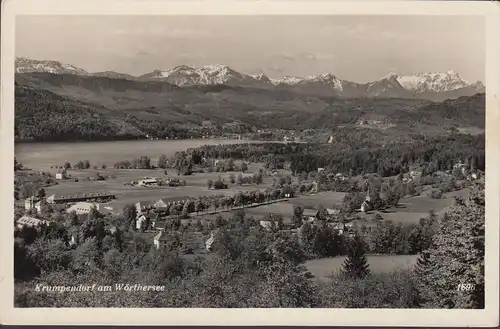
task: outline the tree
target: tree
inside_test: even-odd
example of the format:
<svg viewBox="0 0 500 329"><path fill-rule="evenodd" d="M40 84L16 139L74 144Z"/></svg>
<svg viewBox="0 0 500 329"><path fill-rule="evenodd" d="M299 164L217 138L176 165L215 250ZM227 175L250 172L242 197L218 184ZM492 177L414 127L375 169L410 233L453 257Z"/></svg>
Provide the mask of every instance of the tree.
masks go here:
<svg viewBox="0 0 500 329"><path fill-rule="evenodd" d="M248 170L248 166L247 163L243 162L241 166L241 170L242 172L246 172Z"/></svg>
<svg viewBox="0 0 500 329"><path fill-rule="evenodd" d="M84 160L83 163L83 169L89 169L90 167L90 162L88 160Z"/></svg>
<svg viewBox="0 0 500 329"><path fill-rule="evenodd" d="M211 189L213 186L214 185L212 180L208 179L210 180L207 180L207 183L208 189Z"/></svg>
<svg viewBox="0 0 500 329"><path fill-rule="evenodd" d="M241 185L243 184L243 177L241 173L239 173L236 177L236 184Z"/></svg>
<svg viewBox="0 0 500 329"><path fill-rule="evenodd" d="M70 162L66 161L64 164L63 168L66 170L71 168L71 166Z"/></svg>
<svg viewBox="0 0 500 329"><path fill-rule="evenodd" d="M168 159L166 155L161 155L158 160L157 164L158 168L166 169L168 165Z"/></svg>
<svg viewBox="0 0 500 329"><path fill-rule="evenodd" d="M347 244L347 257L343 263L342 273L346 276L353 278L363 278L370 274L369 266L367 262L366 253L366 246L361 235L357 231L354 236Z"/></svg>
<svg viewBox="0 0 500 329"><path fill-rule="evenodd" d="M235 184L235 177L234 173L231 173L229 177L230 179L231 184Z"/></svg>
<svg viewBox="0 0 500 329"><path fill-rule="evenodd" d="M293 222L295 227L297 228L301 226L302 226L303 221L302 217L303 215L304 209L302 206L298 205L293 207Z"/></svg>
<svg viewBox="0 0 500 329"><path fill-rule="evenodd" d="M201 200L198 200L195 204L195 210L197 214L198 214L204 210L203 203L202 204Z"/></svg>
<svg viewBox="0 0 500 329"><path fill-rule="evenodd" d="M135 226L134 225L135 221L137 217L137 210L134 204L126 204L123 209L123 215L128 226L129 225Z"/></svg>
<svg viewBox="0 0 500 329"><path fill-rule="evenodd" d="M44 198L46 195L46 190L42 187L37 190L36 197L40 199Z"/></svg>
<svg viewBox="0 0 500 329"><path fill-rule="evenodd" d="M432 245L420 254L417 266L417 271L419 278L419 289L422 306L430 308L470 308L479 309L484 308L484 279L485 227L485 197L484 184L478 184L473 187L466 201L458 200L441 220L439 227L432 239ZM457 288L459 284L473 284L474 288L467 291L461 290Z"/></svg>

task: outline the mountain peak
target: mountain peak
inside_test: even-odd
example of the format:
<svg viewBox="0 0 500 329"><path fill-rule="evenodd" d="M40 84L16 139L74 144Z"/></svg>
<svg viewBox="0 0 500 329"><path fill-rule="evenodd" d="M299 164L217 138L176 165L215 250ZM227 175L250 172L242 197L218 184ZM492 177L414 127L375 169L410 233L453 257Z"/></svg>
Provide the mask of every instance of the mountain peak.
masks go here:
<svg viewBox="0 0 500 329"><path fill-rule="evenodd" d="M85 75L89 75L88 72L80 68L67 64L52 60L34 60L23 57L15 57L15 65L16 73L41 72L46 72L56 74L70 74Z"/></svg>

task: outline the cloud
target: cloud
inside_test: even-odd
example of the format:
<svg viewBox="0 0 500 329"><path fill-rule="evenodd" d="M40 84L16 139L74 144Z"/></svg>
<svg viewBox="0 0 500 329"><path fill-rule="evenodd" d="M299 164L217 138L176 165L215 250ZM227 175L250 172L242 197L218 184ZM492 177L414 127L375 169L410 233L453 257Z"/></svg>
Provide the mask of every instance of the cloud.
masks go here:
<svg viewBox="0 0 500 329"><path fill-rule="evenodd" d="M285 70L282 68L278 66L271 66L267 67L268 70L273 72L277 74L280 74L284 72Z"/></svg>
<svg viewBox="0 0 500 329"><path fill-rule="evenodd" d="M143 27L127 28L119 28L111 31L111 35L122 36L127 36L158 37L162 37L178 39L183 39L204 37L208 37L212 36L212 33L206 30L196 29L170 28L167 26L156 26L151 26Z"/></svg>

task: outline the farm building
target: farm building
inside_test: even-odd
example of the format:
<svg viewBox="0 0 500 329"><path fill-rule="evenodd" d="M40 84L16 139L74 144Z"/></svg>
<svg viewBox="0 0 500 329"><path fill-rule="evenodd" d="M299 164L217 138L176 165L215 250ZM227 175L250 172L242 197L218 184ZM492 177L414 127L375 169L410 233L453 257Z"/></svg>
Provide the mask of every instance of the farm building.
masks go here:
<svg viewBox="0 0 500 329"><path fill-rule="evenodd" d="M48 225L50 222L46 220L42 220L37 218L27 216L23 216L16 221L17 225L18 228L29 227L36 227L42 224Z"/></svg>
<svg viewBox="0 0 500 329"><path fill-rule="evenodd" d="M319 211L315 209L304 209L303 214L306 220L313 221L318 218L319 214Z"/></svg>
<svg viewBox="0 0 500 329"><path fill-rule="evenodd" d="M92 207L101 212L105 209L98 204L89 202L79 202L69 207L66 211L69 213L74 211L77 215L87 214L91 211Z"/></svg>
<svg viewBox="0 0 500 329"><path fill-rule="evenodd" d="M91 194L73 195L62 196L54 194L50 196L46 199L48 203L55 204L71 203L80 202L99 202L97 203L106 202L115 199L115 195L107 193L89 193Z"/></svg>
<svg viewBox="0 0 500 329"><path fill-rule="evenodd" d="M63 171L57 172L55 177L56 177L57 180L62 180L67 179L67 173L64 169Z"/></svg>
<svg viewBox="0 0 500 329"><path fill-rule="evenodd" d="M158 180L155 178L148 178L146 179L140 180L138 181L138 185L143 186L154 186L158 185Z"/></svg>

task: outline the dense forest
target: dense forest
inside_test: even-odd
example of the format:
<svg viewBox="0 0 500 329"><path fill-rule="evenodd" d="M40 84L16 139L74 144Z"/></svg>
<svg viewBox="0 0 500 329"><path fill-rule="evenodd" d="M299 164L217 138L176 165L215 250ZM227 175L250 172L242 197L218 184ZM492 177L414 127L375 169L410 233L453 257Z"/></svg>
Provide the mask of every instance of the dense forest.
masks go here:
<svg viewBox="0 0 500 329"><path fill-rule="evenodd" d="M350 173L355 175L363 173L377 173L383 177L396 175L408 171L411 166L424 166L428 171L447 170L452 170L454 165L460 161L469 164L472 169L485 170L485 142L484 135L473 136L462 134L454 134L446 136L427 138L423 136L412 143L402 142L395 142L387 145L366 147L369 142L362 138L355 139L334 138L335 142L331 144L289 143L238 144L228 145L207 145L187 151L195 158L224 158L241 159L253 162L264 162L269 169L282 168L288 164L293 173L297 174L315 171L321 167L330 172Z"/></svg>

